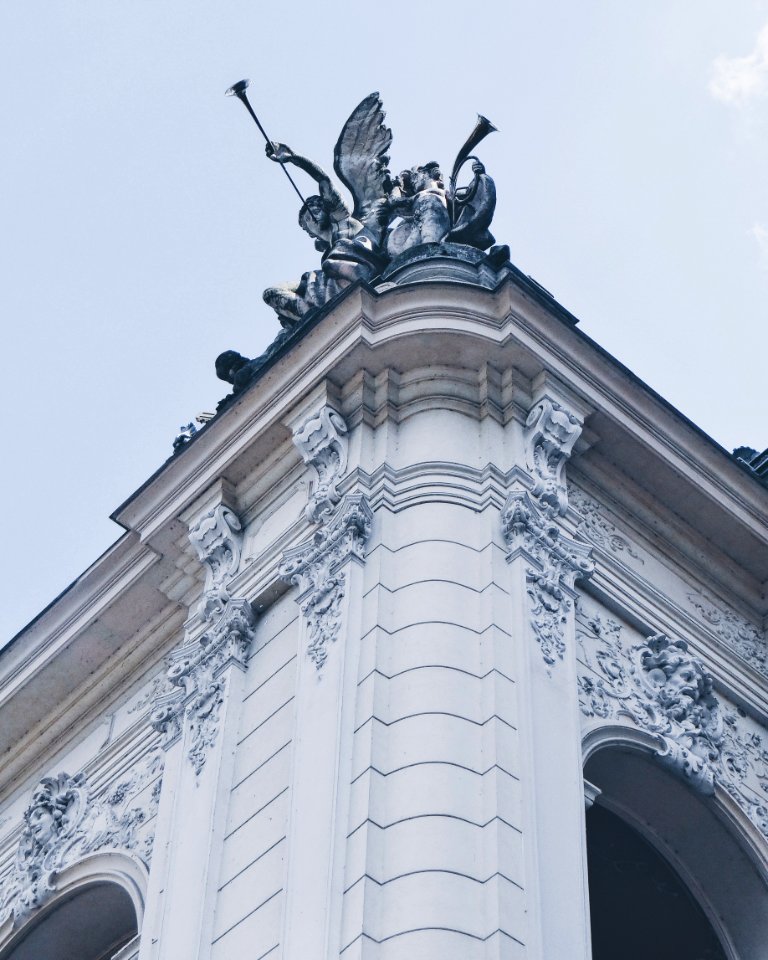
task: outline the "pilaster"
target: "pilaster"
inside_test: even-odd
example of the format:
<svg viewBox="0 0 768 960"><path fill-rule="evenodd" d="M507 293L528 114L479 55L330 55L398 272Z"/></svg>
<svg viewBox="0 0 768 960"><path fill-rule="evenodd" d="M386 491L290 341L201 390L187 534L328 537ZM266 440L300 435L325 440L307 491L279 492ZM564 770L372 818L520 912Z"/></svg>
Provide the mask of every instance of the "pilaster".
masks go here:
<svg viewBox="0 0 768 960"><path fill-rule="evenodd" d="M541 382L524 429L528 478L521 477L511 490L501 515L502 534L507 550L513 642L517 650L520 708L520 730L524 817L529 928L528 939L530 957L588 960L591 956L584 822L584 796L577 688L574 609L576 580L589 577L593 569L588 546L569 537L560 520L567 510L566 463L580 435L585 411L574 406L550 381Z"/></svg>
<svg viewBox="0 0 768 960"><path fill-rule="evenodd" d="M165 687L157 694L150 724L163 736L166 760L157 830L158 855L151 875L140 960L203 960L210 952L220 856L236 746L237 724L242 698L242 681L257 620L248 599L231 597L227 586L239 567L243 530L225 486L219 484L208 501L187 514L190 540L206 570L206 583L200 604L187 623L185 640L169 656Z"/></svg>
<svg viewBox="0 0 768 960"><path fill-rule="evenodd" d="M306 516L319 522L304 541L284 554L279 574L296 586L302 615L299 636L295 732L293 744L291 807L288 832L287 886L282 940L284 960L331 960L339 957L345 856L350 797L350 772L360 649L363 562L373 517L364 495L355 492L340 498L335 488L346 467L346 424L336 411L324 404L295 426L293 438L306 463L314 468L320 481L310 495Z"/></svg>

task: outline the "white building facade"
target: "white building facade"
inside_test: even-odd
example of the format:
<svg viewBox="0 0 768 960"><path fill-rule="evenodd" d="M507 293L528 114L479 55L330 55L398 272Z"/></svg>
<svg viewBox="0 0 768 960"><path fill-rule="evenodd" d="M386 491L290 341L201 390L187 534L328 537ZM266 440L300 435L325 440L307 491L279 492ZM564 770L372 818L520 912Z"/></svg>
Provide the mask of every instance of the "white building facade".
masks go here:
<svg viewBox="0 0 768 960"><path fill-rule="evenodd" d="M687 896L707 943L696 957L762 960L768 955L768 659L765 640L768 492L765 485L588 339L546 292L508 266L497 271L449 247L405 258L378 288L353 287L265 368L262 374L116 512L124 536L0 653L0 960L228 960L232 959L590 960L592 927L610 911L588 852L593 811L628 828L680 885L660 895L678 917Z"/></svg>

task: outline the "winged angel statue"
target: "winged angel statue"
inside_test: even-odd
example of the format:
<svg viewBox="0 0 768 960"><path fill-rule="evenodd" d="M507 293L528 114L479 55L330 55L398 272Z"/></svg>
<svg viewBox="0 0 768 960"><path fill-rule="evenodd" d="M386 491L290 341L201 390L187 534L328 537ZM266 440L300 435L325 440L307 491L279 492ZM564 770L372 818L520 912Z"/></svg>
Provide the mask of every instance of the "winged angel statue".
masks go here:
<svg viewBox="0 0 768 960"><path fill-rule="evenodd" d="M264 292L264 299L277 313L284 328L292 327L311 310L321 307L356 280L368 280L378 275L391 260L416 245L447 240L486 249L495 242L488 229L496 204L495 188L482 163L470 152L494 127L482 116L458 155L447 187L437 162L412 167L393 179L388 168L392 133L384 123L385 117L379 93L371 93L355 108L345 124L334 149L334 171L353 196L352 211L325 172L312 161L293 152L287 145L266 140L267 157L282 165L293 164L316 182L318 193L306 199L299 212L299 225L315 240L315 247L321 254L321 268L305 272L299 281L271 287ZM470 186L456 189L456 178L463 164L471 158L474 178Z"/></svg>
<svg viewBox="0 0 768 960"><path fill-rule="evenodd" d="M388 152L392 139L391 131L384 123L385 116L378 93L372 93L357 106L345 123L334 150L334 171L352 195L354 203L351 211L327 174L313 162L295 153L284 144L267 142L266 155L275 162L292 164L310 176L317 183L318 193L308 198L299 211L299 225L314 239L316 249L322 254L320 269L305 272L299 281L268 288L264 293L264 299L278 314L283 326L291 326L309 311L326 303L342 290L358 279L369 279L380 271L386 263L382 242L390 214L389 193L392 187L388 167Z"/></svg>

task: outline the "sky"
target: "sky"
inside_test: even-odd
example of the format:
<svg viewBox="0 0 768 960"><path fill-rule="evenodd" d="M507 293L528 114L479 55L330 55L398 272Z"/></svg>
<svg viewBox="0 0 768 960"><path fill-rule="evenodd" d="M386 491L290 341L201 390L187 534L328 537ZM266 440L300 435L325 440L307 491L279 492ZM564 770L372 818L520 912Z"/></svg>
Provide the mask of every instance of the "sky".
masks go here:
<svg viewBox="0 0 768 960"><path fill-rule="evenodd" d="M519 268L534 277L581 320L582 329L724 446L768 447L764 383L768 342L768 0L487 0L481 5L393 0L387 4L176 0L4 0L0 7L0 231L1 404L3 432L0 646L96 559L122 532L108 517L169 455L180 426L213 407L229 388L214 377L214 359L225 348L256 356L280 329L260 292L317 264L311 241L296 224L298 202L278 169L266 160L257 130L240 104L222 93L243 76L252 78L251 99L269 134L331 170L334 141L351 109L370 91L380 90L394 135L392 170L438 158L447 168L481 111L500 129L480 149L499 196L493 230Z"/></svg>

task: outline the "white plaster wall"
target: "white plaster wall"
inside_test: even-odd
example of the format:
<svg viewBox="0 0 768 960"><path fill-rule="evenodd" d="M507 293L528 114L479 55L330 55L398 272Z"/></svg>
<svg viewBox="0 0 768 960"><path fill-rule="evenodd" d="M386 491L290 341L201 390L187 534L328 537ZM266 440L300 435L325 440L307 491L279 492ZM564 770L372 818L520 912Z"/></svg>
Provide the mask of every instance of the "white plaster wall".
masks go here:
<svg viewBox="0 0 768 960"><path fill-rule="evenodd" d="M354 748L351 807L342 941L344 957L441 957L519 956L524 935L520 806L515 685L510 633L499 615L506 599L495 527L497 510L476 511L446 503L427 503L394 513L382 509L376 516L376 538L366 562L366 593Z"/></svg>
<svg viewBox="0 0 768 960"><path fill-rule="evenodd" d="M285 846L289 801L291 750L294 720L294 697L299 609L292 595L284 595L258 621L256 638L246 674L227 824L224 838L211 954L212 960L223 960L236 956L260 957L278 954L283 903Z"/></svg>

